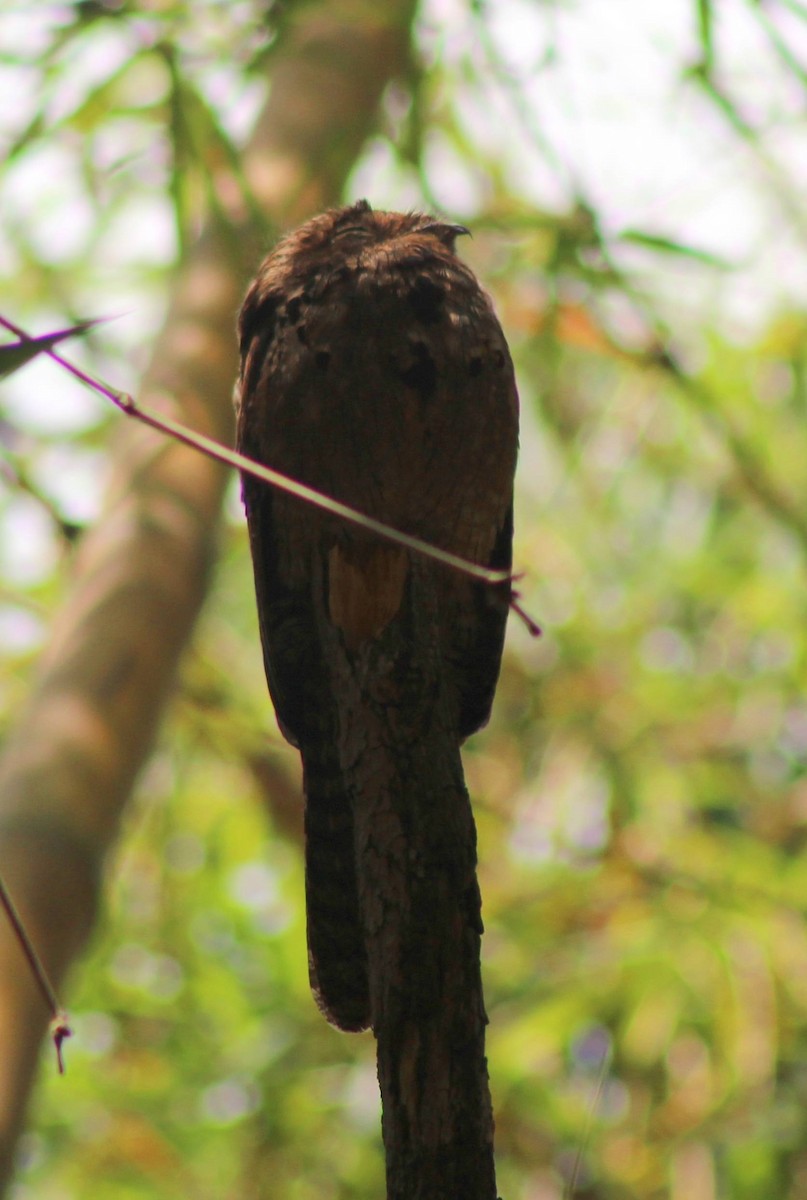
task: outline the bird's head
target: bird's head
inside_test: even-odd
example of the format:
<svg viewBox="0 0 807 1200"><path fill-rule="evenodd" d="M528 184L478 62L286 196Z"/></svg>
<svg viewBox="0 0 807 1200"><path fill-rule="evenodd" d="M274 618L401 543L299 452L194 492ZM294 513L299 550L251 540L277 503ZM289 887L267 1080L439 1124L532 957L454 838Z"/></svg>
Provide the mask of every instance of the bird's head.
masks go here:
<svg viewBox="0 0 807 1200"><path fill-rule="evenodd" d="M432 215L416 212L401 213L373 209L367 200L360 200L349 206L330 209L312 218L279 244L274 253L292 252L295 257L339 252L360 253L365 248L404 238L411 238L419 242L434 240L443 248L453 252L456 238L470 232L465 226L442 220Z"/></svg>

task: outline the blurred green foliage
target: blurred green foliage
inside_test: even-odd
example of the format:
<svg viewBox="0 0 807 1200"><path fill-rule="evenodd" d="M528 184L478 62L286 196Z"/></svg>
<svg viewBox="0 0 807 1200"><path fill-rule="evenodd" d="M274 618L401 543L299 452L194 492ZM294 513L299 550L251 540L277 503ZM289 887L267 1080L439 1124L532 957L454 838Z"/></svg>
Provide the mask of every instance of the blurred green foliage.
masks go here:
<svg viewBox="0 0 807 1200"><path fill-rule="evenodd" d="M516 357L525 414L516 553L526 606L546 628L537 644L514 621L492 722L464 756L478 820L486 931L484 954L500 1190L507 1200L559 1200L581 1154L575 1195L612 1200L798 1198L807 1190L807 590L807 312L775 288L745 325L726 316L731 290L763 268L693 242L683 229L618 222L592 199L503 53L493 5L428 7L416 30L421 64L389 99L382 129L355 176L380 204L441 203L449 173L477 237L467 254L492 288ZM104 922L68 997L77 1035L67 1046L67 1078L45 1072L21 1155L16 1200L173 1200L178 1197L370 1198L384 1189L372 1040L329 1030L310 999L306 972L297 759L276 734L263 681L246 545L234 484L216 582L159 749L141 780L110 875ZM122 308L134 316L90 332L76 357L125 388L137 377L175 260L217 199L211 172L226 168L240 187L237 149L294 4L133 2L45 6L16 51L3 58L26 102L4 124L11 148L0 170L8 198L0 267L7 314L33 332ZM72 525L93 517L112 418L41 362L10 380L1 419L6 490L0 501L0 642L6 655L0 689L7 714L19 704L63 582ZM775 200L804 271L807 255L795 167L776 145L783 113L758 90L747 96L720 58L726 23L745 22L797 95L803 129L806 13L797 2L725 4L721 26L709 0L688 4L693 53L670 63L732 148L745 145L753 184ZM559 5L501 5L535 24L535 73L560 69L567 47L555 36ZM497 140L474 115L493 93L513 122ZM511 136L537 178L523 188L513 165ZM448 49L455 21L472 30L458 52Z"/></svg>

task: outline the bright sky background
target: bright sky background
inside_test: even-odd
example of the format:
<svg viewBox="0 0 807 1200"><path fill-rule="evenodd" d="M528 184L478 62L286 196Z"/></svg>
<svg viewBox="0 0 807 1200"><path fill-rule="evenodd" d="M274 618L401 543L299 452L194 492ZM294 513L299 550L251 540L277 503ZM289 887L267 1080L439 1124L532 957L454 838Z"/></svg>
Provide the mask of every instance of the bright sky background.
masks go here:
<svg viewBox="0 0 807 1200"><path fill-rule="evenodd" d="M807 193L807 93L773 55L743 0L717 0L715 41L722 85L741 98L751 123L764 122L773 162L764 165L729 130L711 102L680 78L681 63L696 63L700 53L695 0L608 0L607 4L575 0L559 6L548 22L545 6L533 0L497 0L489 5L496 40L518 81L523 102L568 170L564 171L571 189L578 181L611 232L638 226L713 252L747 268L718 297L726 319L757 324L788 296L801 304L807 300L802 250L798 255L774 186L777 165ZM467 116L477 135L508 152L513 180L539 204L564 207L569 197L558 185L559 174L550 170L520 133L494 88ZM459 57L473 40L462 0L429 0L426 17L448 56ZM781 34L807 71L807 24L778 3L767 5ZM462 178L453 189L449 163L441 198L448 208L463 209ZM540 66L554 41L555 65ZM714 297L703 292L699 299L713 310ZM665 262L674 279L675 265Z"/></svg>
<svg viewBox="0 0 807 1200"><path fill-rule="evenodd" d="M479 140L506 152L517 185L540 206L563 207L578 180L612 231L635 226L653 229L748 265L754 279L722 296L732 315L757 319L785 293L807 300L807 283L793 253L771 179L776 162L807 189L806 91L776 62L744 0L716 0L716 38L724 83L742 97L752 120L766 119L775 164L766 168L728 130L713 106L679 78L680 63L699 57L695 0L607 0L572 0L553 11L538 0L495 0L487 6L494 35L517 80L522 99L565 167L553 171L524 138L496 87L463 98L463 114ZM70 165L54 140L14 175L0 208L0 268L4 258L3 213L39 211L33 223L41 248L57 262L82 238L89 213L71 201ZM124 237L110 238L95 281L114 292L113 275L134 262L158 262L171 253L171 223L165 212L143 205L129 216ZM458 62L467 53L484 62L463 0L426 0L421 45ZM50 105L54 118L71 108L88 82L125 59L130 48L114 28L75 64L75 72ZM433 157L435 189L446 210L461 214L474 209L480 186L443 146L436 146ZM402 180L383 154L374 154L356 177L356 190L364 188L375 202L401 207L418 199L410 181ZM32 5L7 2L0 5L0 44L39 43L43 26L62 10L58 5ZM255 90L238 94L225 67L212 61L205 68L207 91L223 103L229 127L245 131L260 100ZM0 67L0 148L5 126L20 127L20 112L36 100L30 76ZM780 3L767 5L787 43L807 68L807 25ZM113 312L130 299L126 292L114 295ZM541 65L554 41L555 64ZM157 85L144 77L137 82L144 88Z"/></svg>

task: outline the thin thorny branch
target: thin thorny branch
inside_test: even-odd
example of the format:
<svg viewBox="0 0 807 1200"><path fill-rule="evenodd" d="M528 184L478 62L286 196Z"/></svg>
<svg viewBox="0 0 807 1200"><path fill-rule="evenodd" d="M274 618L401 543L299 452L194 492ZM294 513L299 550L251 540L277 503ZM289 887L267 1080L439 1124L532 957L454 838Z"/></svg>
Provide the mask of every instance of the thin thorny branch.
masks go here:
<svg viewBox="0 0 807 1200"><path fill-rule="evenodd" d="M520 606L518 592L512 587L520 576L504 570L485 567L454 554L369 516L248 457L169 418L138 405L132 396L106 384L77 367L50 347L44 351L58 364L91 389L111 400L121 411L222 463L247 473L276 488L407 549L491 586L507 588L509 605L524 622L532 636L540 636L541 628ZM0 315L0 324L24 340L32 340L21 328Z"/></svg>

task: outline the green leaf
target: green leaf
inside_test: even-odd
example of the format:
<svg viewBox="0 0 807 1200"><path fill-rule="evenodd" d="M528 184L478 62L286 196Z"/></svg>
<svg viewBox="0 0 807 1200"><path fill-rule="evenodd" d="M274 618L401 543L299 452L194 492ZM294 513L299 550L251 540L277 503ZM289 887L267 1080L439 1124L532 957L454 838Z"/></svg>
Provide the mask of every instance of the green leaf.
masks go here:
<svg viewBox="0 0 807 1200"><path fill-rule="evenodd" d="M27 338L0 346L0 379L5 378L20 369L38 355L51 349L60 342L68 338L82 335L99 322L98 320L88 320L69 328L33 338Z"/></svg>
<svg viewBox="0 0 807 1200"><path fill-rule="evenodd" d="M630 229L622 232L619 236L619 240L644 247L664 253L688 258L722 270L732 269L733 264L726 260L705 250L691 246L667 237L646 232L641 230Z"/></svg>

